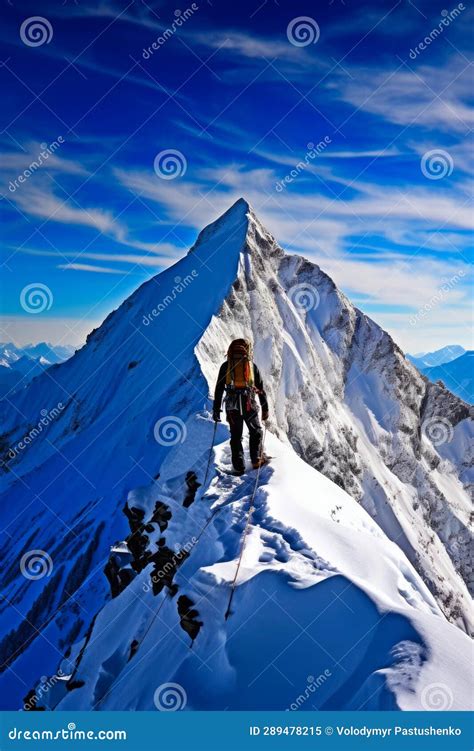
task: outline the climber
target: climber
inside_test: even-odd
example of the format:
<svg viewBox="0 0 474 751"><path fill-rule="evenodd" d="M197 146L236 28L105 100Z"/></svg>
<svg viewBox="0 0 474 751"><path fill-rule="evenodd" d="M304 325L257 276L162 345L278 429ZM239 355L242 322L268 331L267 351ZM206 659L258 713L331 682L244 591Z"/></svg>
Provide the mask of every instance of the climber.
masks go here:
<svg viewBox="0 0 474 751"><path fill-rule="evenodd" d="M220 422L221 407L224 390L226 394L224 402L231 435L230 441L233 467L237 475L242 475L245 470L245 465L242 441L243 424L245 422L249 431L249 447L252 466L256 469L270 461L262 450L262 429L259 418L256 397L258 395L262 411L262 420L266 421L268 417L268 403L260 373L252 358L252 348L251 343L243 339L237 339L230 343L227 355L227 361L221 365L218 376L215 390L213 410L213 417L216 422Z"/></svg>

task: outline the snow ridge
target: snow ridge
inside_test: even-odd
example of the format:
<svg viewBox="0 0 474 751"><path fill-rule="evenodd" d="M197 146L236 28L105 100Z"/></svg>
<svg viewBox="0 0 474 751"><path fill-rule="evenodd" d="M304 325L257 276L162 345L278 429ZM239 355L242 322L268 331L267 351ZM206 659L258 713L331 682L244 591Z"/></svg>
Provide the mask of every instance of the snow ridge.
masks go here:
<svg viewBox="0 0 474 751"><path fill-rule="evenodd" d="M38 676L61 672L72 677L49 691L46 708L153 708L152 683L174 680L187 688L190 708L218 708L221 694L232 708L286 708L293 698L267 667L284 647L283 631L267 644L254 643L262 674L250 676L242 640L268 631L282 609L296 613L295 640L308 614L328 610L326 627L313 633L313 639L280 665L300 685L315 638L325 647L314 652L314 669L334 673L317 705L330 708L419 707L424 688L447 671L456 708L464 708L468 676L464 664L469 626L468 487L473 478L466 452L471 428L468 407L447 390L427 382L405 358L389 336L353 306L320 268L299 256L285 254L242 198L215 222L204 229L187 255L172 267L145 283L89 336L87 344L64 364L51 367L2 408L5 553L10 564L3 571L10 608L0 610L2 666L15 666L1 675L3 693L16 709L25 693L17 675L33 688ZM248 504L252 473L241 484L225 474L227 429L220 425L213 467L207 488L201 488L212 432L208 397L230 338L249 335L273 405L268 443L276 461L263 475L229 627L222 620ZM46 552L53 564L51 576L28 584L17 574L18 559L32 548ZM361 627L359 649L333 626L345 612L344 591ZM44 408L57 412L25 448L9 454L35 428ZM205 701L199 690L202 663L213 665L215 680ZM445 426L450 438L443 442L425 426L431 420ZM243 624L263 598L267 605L248 632ZM325 649L336 658L329 668L324 656ZM223 507L211 520L210 510Z"/></svg>

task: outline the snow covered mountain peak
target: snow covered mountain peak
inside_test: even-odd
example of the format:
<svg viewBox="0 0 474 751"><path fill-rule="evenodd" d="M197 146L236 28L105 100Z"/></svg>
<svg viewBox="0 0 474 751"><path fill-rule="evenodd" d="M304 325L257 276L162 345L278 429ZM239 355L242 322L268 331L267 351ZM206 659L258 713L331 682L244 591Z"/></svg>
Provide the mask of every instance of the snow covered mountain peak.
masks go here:
<svg viewBox="0 0 474 751"><path fill-rule="evenodd" d="M202 229L199 234L195 243L191 248L189 252L193 252L204 243L216 238L220 235L227 235L227 240L231 239L235 236L237 241L245 237L248 228L249 216L251 209L249 204L242 198L240 198L215 220Z"/></svg>
<svg viewBox="0 0 474 751"><path fill-rule="evenodd" d="M196 241L190 250L189 254L196 254L200 252L203 260L206 258L206 251L212 255L218 254L228 262L237 257L240 252L245 251L251 255L260 253L265 249L278 248L275 238L263 225L248 202L244 198L240 198L214 221L209 224L200 232Z"/></svg>
<svg viewBox="0 0 474 751"><path fill-rule="evenodd" d="M349 691L343 691L344 675L330 685L323 704L358 708L377 686L377 671L388 671L378 706L394 701L415 709L428 675L435 681L443 664L453 664L462 677L463 667L441 642L451 641L461 653L470 626L469 486L473 478L468 449L472 429L467 405L445 389L422 378L386 332L351 304L321 269L300 256L285 253L242 198L200 234L189 254L141 286L89 336L87 344L66 362L45 372L1 408L5 546L5 595L16 607L0 611L1 661L15 668L3 674L4 693L18 702L25 687L14 676L33 686L36 677L57 671L59 652L73 661L73 688L55 697L61 708L148 708L151 701L147 663L136 658L141 678L132 686L125 680L135 641L150 639L155 646L163 629L182 640L183 632L196 634L195 654L207 661L218 634L220 664L231 708L250 707L264 694L259 683L249 692L250 675L229 639L233 628L222 623L223 608L235 565L254 475L239 482L227 475L227 428L219 425L215 454L209 454L213 429L209 397L230 339L241 336L251 337L270 400L269 445L276 461L264 474L236 598L245 619L269 576L281 602L299 610L330 607L328 578L339 577L340 596L347 584L366 627L384 636L384 647L362 671L363 655L356 650L349 669ZM187 644L178 646L173 668L165 655L175 655L175 642L164 639L152 674L187 684L190 697L197 680ZM18 560L32 549L44 551L52 562L52 576L29 584L18 573ZM416 690L395 691L408 664L418 681ZM172 557L163 586L150 587L150 577ZM194 543L213 508L222 504L225 511L210 522L200 546ZM265 634L276 614L270 605L257 629ZM272 692L268 684L269 707L278 708L289 696ZM379 612L389 613L393 630L378 629ZM307 653L294 655L295 664L306 671ZM164 608L149 628L148 613ZM34 625L44 625L45 640L39 638ZM209 457L211 467L206 486L202 486ZM425 659L425 647L436 655L433 662ZM331 638L330 627L323 633L327 648ZM373 543L379 553L375 560L369 554ZM115 688L124 680L127 696ZM396 649L400 665L389 656ZM216 683L211 700L222 688ZM462 695L455 707L464 708Z"/></svg>

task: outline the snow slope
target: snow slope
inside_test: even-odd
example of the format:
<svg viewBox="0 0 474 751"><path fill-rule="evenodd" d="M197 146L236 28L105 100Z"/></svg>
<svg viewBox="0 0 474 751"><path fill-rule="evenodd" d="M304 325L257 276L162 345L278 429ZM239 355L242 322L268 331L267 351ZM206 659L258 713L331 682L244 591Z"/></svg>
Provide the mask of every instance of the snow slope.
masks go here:
<svg viewBox="0 0 474 751"><path fill-rule="evenodd" d="M472 630L471 595L474 586L470 548L472 537L469 526L473 472L472 453L472 409L441 386L427 382L405 358L390 336L348 301L326 274L300 256L285 254L250 210L246 247L236 282L220 310L206 330L197 352L205 376L213 383L220 359L215 352L226 352L222 343L244 332L255 341L256 360L264 376L274 410L271 416L272 427L283 440L288 440L300 456L346 490L364 506L391 539L398 543L431 589L447 616L467 631Z"/></svg>
<svg viewBox="0 0 474 751"><path fill-rule="evenodd" d="M126 536L129 527L121 510L130 489L145 483L158 472L170 446L155 439L154 425L168 416L196 414L207 401L208 389L193 351L215 311L219 308L234 279L246 233L245 211L230 212L225 221L203 232L198 247L176 265L144 284L89 336L86 345L64 364L55 365L0 407L2 463L2 523L4 599L0 605L0 655L2 696L16 709L33 678L49 672L69 644L88 630L90 620L111 591L103 572L113 542ZM19 560L31 550L43 551L47 576L31 580L19 575ZM226 258L216 252L225 242ZM203 448L196 445L197 456Z"/></svg>
<svg viewBox="0 0 474 751"><path fill-rule="evenodd" d="M145 709L151 698L138 696L140 684L119 693L111 686L124 668L124 654L161 597L164 604L158 622L169 632L180 622L173 596L137 597L155 544L153 524L167 532L166 508L155 508L149 530L139 516L149 512L150 492L187 502L188 515L171 516L170 531L189 543L211 500L230 502L222 517L241 525L243 489L226 475L211 477L216 496L192 502L204 474L212 426L206 418L209 390L231 336L249 334L256 341L256 360L265 376L273 409L270 427L277 461L262 477L269 490L259 492L263 513L272 517L249 536L248 580L237 590L235 615L227 623L232 631L247 591L251 609L267 579L289 612L334 612L324 631L323 650L345 645L354 659L346 670L351 694L370 707L372 686L389 706L419 704L425 678L447 676L457 701L467 673L448 645L467 655L464 630L469 629L467 487L471 477L466 454L469 426L467 406L445 389L430 384L407 362L390 337L350 304L316 265L282 251L242 199L202 233L186 258L144 284L88 338L87 344L68 361L50 368L2 408L3 506L5 600L0 611L2 693L14 709L41 675L53 675L63 654L69 654L73 674L85 671L85 684L62 699L63 706L123 706L129 701ZM250 665L239 637L231 641L219 621L229 571L234 569L238 537L215 519L209 544L193 550L175 575L188 577L203 625L182 667L192 688L198 651L209 657L208 639L221 645L219 663L230 703L238 701L227 680L231 666L236 681L245 681ZM18 575L19 559L33 549L44 553L48 576L32 580ZM347 585L361 644L333 626L347 609L329 586L332 582L341 598ZM324 494L337 506L350 507L343 521L324 525L317 501ZM356 542L365 524L373 546L382 545L377 563ZM349 701L342 676L327 693L332 707ZM448 421L450 436L444 443L423 427L427 421ZM292 492L286 517L278 489L287 479L305 492ZM100 624L115 624L95 654L92 635ZM161 655L181 665L180 648L165 641ZM301 284L309 285L318 305L299 306ZM339 532L346 523L354 535L344 558ZM272 603L258 628L268 628L275 618ZM243 702L264 701L259 690L246 692ZM417 674L415 696L401 676ZM292 551L302 537L309 556ZM364 624L376 638L370 649L363 631ZM278 692L268 702L286 701L287 694ZM318 524L325 533L306 540ZM219 685L209 700L218 705ZM204 699L193 698L190 705L197 708ZM289 625L275 639L285 640ZM295 482L308 472L304 486ZM128 538L133 554L122 543Z"/></svg>
<svg viewBox="0 0 474 751"><path fill-rule="evenodd" d="M423 709L434 682L442 678L446 697L457 710L469 708L469 674L464 665L470 646L468 637L444 619L435 601L398 546L388 540L367 513L341 489L297 457L293 451L270 434L267 447L275 459L262 471L230 619L224 618L256 472L239 479L229 476L230 460L227 442L219 443L215 453L216 471L208 488L189 508L182 508L181 485L174 473L176 466L189 463L186 446L173 449L158 481L130 494L128 504L145 509L145 519L151 520L156 502L165 503L172 513L164 532L157 527L149 536L150 549L161 536L171 550L183 550L191 542L189 558L180 566L174 578L179 592L172 598L165 589L155 596L150 588L151 564L138 574L124 591L104 607L95 621L73 679L77 687L69 691L61 682L46 696L45 707L60 709L156 709L156 691L163 683L176 683L188 709L286 709L306 690L309 675L326 677L302 709ZM191 599L201 626L194 643L180 625L176 600L183 595ZM209 424L199 415L187 426L196 437L209 438ZM66 673L84 645L80 643L62 667ZM130 660L131 646L135 639L140 645ZM204 534L199 534L214 510L214 515Z"/></svg>

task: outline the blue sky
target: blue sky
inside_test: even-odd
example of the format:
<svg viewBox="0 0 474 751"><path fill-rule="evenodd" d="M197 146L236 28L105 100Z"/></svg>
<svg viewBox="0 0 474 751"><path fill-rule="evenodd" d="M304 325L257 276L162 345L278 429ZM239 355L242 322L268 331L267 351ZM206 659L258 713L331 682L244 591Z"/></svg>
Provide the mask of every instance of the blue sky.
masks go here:
<svg viewBox="0 0 474 751"><path fill-rule="evenodd" d="M1 32L3 103L0 141L2 178L2 340L23 343L42 340L76 344L143 281L185 253L200 229L243 195L284 248L302 254L319 264L359 307L390 331L402 348L414 352L454 343L470 347L470 276L473 94L469 31L474 13L468 4L439 5L430 1L357 3L328 0L319 3L265 0L235 3L213 0L177 5L155 1L69 0L41 4L6 0ZM48 304L40 314L29 313L22 290L40 284ZM157 154L177 151L177 174L163 173ZM30 18L40 15L36 31ZM41 166L24 173L38 159ZM323 143L316 154L310 145Z"/></svg>

